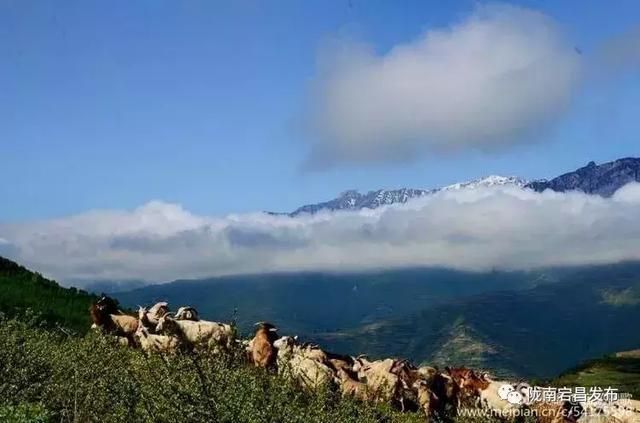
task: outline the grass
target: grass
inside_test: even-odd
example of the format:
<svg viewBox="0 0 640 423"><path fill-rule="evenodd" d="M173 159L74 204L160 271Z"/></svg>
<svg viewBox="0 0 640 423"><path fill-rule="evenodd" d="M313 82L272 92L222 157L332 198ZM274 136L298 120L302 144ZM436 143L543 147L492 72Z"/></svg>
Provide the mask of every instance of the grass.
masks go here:
<svg viewBox="0 0 640 423"><path fill-rule="evenodd" d="M603 388L610 387L617 388L620 393L627 393L632 394L634 398L640 398L640 358L626 357L617 357L613 355L598 359L589 361L578 367L564 373L552 381L552 385L573 387L578 386L591 387L598 386Z"/></svg>

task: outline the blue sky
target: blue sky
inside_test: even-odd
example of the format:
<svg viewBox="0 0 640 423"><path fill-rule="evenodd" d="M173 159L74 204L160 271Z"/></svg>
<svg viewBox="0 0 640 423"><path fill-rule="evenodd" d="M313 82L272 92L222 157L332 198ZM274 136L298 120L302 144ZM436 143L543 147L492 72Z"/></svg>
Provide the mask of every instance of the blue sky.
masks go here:
<svg viewBox="0 0 640 423"><path fill-rule="evenodd" d="M259 210L290 210L304 203L331 198L341 191L352 188L432 187L489 174L512 174L530 178L552 176L585 164L639 154L640 76L632 71L615 78L583 84L566 111L532 142L490 152L471 149L448 154L430 153L408 162L370 163L343 163L323 170L305 171L303 165L309 150L308 134L298 128L309 100L309 91L318 74L318 53L328 40L343 37L366 41L381 56L398 44L408 43L432 29L445 29L465 19L478 5L471 1L369 1L355 0L316 2L282 1L177 2L9 1L0 2L0 130L0 221L23 221L69 215L92 209L131 209L154 199L178 203L196 214L221 214ZM587 55L608 40L640 23L640 4L634 0L611 2L602 1L560 2L525 1L517 4L541 12L555 20L570 41Z"/></svg>

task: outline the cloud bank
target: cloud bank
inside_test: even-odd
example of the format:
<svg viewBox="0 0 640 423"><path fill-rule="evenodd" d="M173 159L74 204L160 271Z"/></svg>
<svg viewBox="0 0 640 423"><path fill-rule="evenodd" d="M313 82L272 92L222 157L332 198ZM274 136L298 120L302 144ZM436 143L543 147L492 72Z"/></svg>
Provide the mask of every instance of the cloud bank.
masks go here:
<svg viewBox="0 0 640 423"><path fill-rule="evenodd" d="M545 266L604 263L640 258L640 219L640 184L632 183L622 188L610 199L578 193L535 192L514 187L500 187L444 192L415 200L404 205L354 212L338 212L296 217L272 216L261 213L219 217L197 216L174 204L152 202L131 211L96 211L61 219L20 224L0 224L0 248L3 254L64 283L103 280L142 280L154 282L219 275L261 272L310 270L331 271L359 270L411 266L442 266L464 270L523 269Z"/></svg>
<svg viewBox="0 0 640 423"><path fill-rule="evenodd" d="M574 46L567 41L555 23L542 13L509 5L492 4L479 6L465 21L446 29L429 31L414 41L396 46L384 55L376 54L369 46L353 43L337 43L327 48L320 60L319 76L313 89L310 123L313 142L310 164L319 167L332 165L338 162L363 162L401 160L429 151L447 151L465 149L495 150L531 139L530 135L556 118L565 110L580 79L581 59Z"/></svg>

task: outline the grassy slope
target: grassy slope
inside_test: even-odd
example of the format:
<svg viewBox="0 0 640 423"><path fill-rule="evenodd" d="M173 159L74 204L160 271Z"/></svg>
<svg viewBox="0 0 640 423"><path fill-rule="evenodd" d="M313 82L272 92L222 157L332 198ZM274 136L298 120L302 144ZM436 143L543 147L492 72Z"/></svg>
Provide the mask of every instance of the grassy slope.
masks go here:
<svg viewBox="0 0 640 423"><path fill-rule="evenodd" d="M82 338L68 337L0 318L0 338L4 341L0 353L0 417L5 421L71 421L75 419L90 421L178 421L188 415L190 421L210 421L215 418L221 421L370 421L409 422L422 420L419 414L398 414L384 407L368 406L341 399L332 393L304 394L284 381L251 368L232 357L228 359L203 355L198 357L180 356L167 360L159 356L147 357L138 351L113 345L108 339L91 335ZM64 288L0 257L0 308L4 313L15 314L28 307L45 314L51 321L80 329L88 326L86 307L92 298L86 293ZM640 397L640 357L611 356L589 362L552 380L555 385L578 386L611 386ZM488 338L465 319L474 316L472 312L443 325L453 315L444 313L426 314L432 327L433 340L444 342L438 351L444 359L453 361L460 352L495 355L506 354L506 347L494 346ZM614 282L580 289L586 296L572 296L572 301L585 308L588 300L603 308L598 316L606 318L602 326L611 329L606 314L620 315L633 319L617 330L633 333L637 316L634 303L610 301L612 292L624 293L635 274L634 268L622 267L615 272ZM565 300L570 288L557 285L545 296ZM405 346L416 349L424 347L424 339L413 337ZM593 320L584 315L578 323L585 324L594 336L598 336L589 325ZM545 307L547 323L558 317L551 308ZM374 334L387 324L367 326L366 330ZM518 301L507 301L513 313L522 306ZM537 353L530 351L512 362L527 365L522 357ZM488 319L500 323L499 310ZM520 342L522 336L514 334L515 342ZM509 299L516 293L501 293ZM423 312L413 324L426 317ZM494 303L479 301L483 307ZM598 272L590 271L591 276L599 277ZM529 306L521 312L532 311ZM498 323L496 330L503 330Z"/></svg>
<svg viewBox="0 0 640 423"><path fill-rule="evenodd" d="M64 288L8 260L0 258L0 413L2 422L58 422L62 421L139 422L274 422L389 422L408 423L424 421L421 413L400 413L385 405L364 404L340 397L339 393L328 390L306 394L288 381L245 364L243 349L224 356L206 351L196 354L179 354L174 356L146 355L139 350L118 346L111 338L97 335L91 331L84 336L72 336L43 327L41 319L23 319L25 309L31 309L47 320L48 326L58 323L85 332L89 325L87 308L93 298L86 293ZM14 315L15 319L7 319L5 315Z"/></svg>
<svg viewBox="0 0 640 423"><path fill-rule="evenodd" d="M633 398L640 398L640 357L635 358L631 357L618 357L614 355L589 361L575 368L563 373L557 378L552 380L552 384L558 386L580 386L589 387L593 386L618 388L620 393L629 393L633 395Z"/></svg>
<svg viewBox="0 0 640 423"><path fill-rule="evenodd" d="M28 309L40 315L48 323L53 325L58 324L84 333L88 328L90 324L87 310L94 297L83 291L72 288L62 288L55 282L47 279L7 259L0 257L0 312L10 316L22 314Z"/></svg>

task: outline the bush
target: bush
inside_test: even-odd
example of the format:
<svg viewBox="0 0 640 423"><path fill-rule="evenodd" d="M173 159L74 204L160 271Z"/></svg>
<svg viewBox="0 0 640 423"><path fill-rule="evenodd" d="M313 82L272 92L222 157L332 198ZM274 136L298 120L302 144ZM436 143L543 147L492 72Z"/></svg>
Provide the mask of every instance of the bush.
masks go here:
<svg viewBox="0 0 640 423"><path fill-rule="evenodd" d="M72 337L14 320L0 321L0 337L3 341L0 351L0 414L0 421L113 422L408 422L423 421L419 413L402 414L383 405L376 406L345 399L328 389L322 392L306 393L279 377L245 364L239 351L224 355L215 355L210 352L166 356L155 354L147 356L141 351L119 346L108 337L91 334L81 337Z"/></svg>
<svg viewBox="0 0 640 423"><path fill-rule="evenodd" d="M51 415L39 404L34 404L25 403L15 406L0 406L0 421L7 423L23 423L27 422L32 423L44 423L50 421Z"/></svg>

